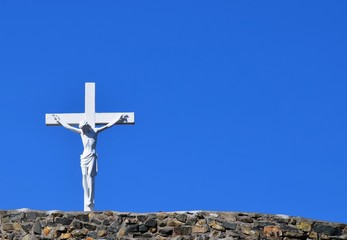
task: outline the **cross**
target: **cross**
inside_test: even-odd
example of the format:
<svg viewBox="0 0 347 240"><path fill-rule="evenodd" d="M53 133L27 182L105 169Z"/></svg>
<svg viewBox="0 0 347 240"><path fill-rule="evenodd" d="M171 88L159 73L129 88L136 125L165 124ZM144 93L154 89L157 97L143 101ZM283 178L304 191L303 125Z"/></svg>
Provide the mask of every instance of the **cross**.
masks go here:
<svg viewBox="0 0 347 240"><path fill-rule="evenodd" d="M106 124L120 118L122 114L123 115L128 115L129 117L126 122L118 123L117 124L135 124L134 117L134 112L112 113L95 113L95 83L91 82L87 82L85 85L85 113L65 113L54 114L59 116L62 120L69 124L78 125L81 121L86 120L91 127L95 129L95 125ZM56 126L61 125L54 119L53 114L48 113L45 117L47 126Z"/></svg>
<svg viewBox="0 0 347 240"><path fill-rule="evenodd" d="M74 132L80 134L84 148L83 152L80 157L82 174L82 181L84 192L84 211L94 211L94 201L95 183L94 178L97 173L97 164L96 143L98 133L116 124L134 124L134 112L118 113L95 113L95 83L85 83L85 113L79 113L51 114L46 114L46 125L61 125ZM100 128L95 128L95 124L108 124ZM82 122L78 129L70 125L80 124L78 123ZM83 123L85 120L88 124Z"/></svg>

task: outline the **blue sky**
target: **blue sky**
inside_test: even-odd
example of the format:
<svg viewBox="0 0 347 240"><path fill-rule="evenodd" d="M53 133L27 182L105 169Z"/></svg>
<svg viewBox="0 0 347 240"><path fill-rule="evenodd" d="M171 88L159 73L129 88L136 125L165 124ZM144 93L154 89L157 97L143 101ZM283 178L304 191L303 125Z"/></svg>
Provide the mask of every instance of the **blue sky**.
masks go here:
<svg viewBox="0 0 347 240"><path fill-rule="evenodd" d="M79 158L82 148L79 136L61 127L46 127L44 120L45 113L84 112L84 82L96 82L96 111L101 112L135 111L136 124L132 126L117 126L102 133L98 139L99 173L96 179L96 210L130 211L135 212L201 210L238 211L282 214L347 223L347 67L347 1L72 1L18 1L0 0L0 48L1 170L0 178L1 192L0 209L30 208L34 209L75 211L83 209L83 195Z"/></svg>

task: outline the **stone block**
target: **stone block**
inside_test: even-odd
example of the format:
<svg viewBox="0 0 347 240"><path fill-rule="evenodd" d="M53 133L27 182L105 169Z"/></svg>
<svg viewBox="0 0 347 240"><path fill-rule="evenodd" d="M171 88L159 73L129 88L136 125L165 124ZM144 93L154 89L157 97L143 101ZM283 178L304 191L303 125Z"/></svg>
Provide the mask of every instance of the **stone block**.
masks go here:
<svg viewBox="0 0 347 240"><path fill-rule="evenodd" d="M6 223L2 225L2 230L6 232L11 231L15 230L14 229L14 225L11 223Z"/></svg>
<svg viewBox="0 0 347 240"><path fill-rule="evenodd" d="M89 222L89 218L87 214L79 214L81 215L76 215L78 216L74 217L80 221L85 222Z"/></svg>
<svg viewBox="0 0 347 240"><path fill-rule="evenodd" d="M281 227L275 226L265 226L263 230L263 235L268 238L277 238L281 236L282 236L282 232L280 228Z"/></svg>
<svg viewBox="0 0 347 240"><path fill-rule="evenodd" d="M36 221L33 226L33 233L39 235L41 235L41 225L39 221Z"/></svg>
<svg viewBox="0 0 347 240"><path fill-rule="evenodd" d="M60 237L60 239L68 239L72 237L72 234L70 233L62 233Z"/></svg>
<svg viewBox="0 0 347 240"><path fill-rule="evenodd" d="M66 225L66 226L70 225L73 220L69 218L64 217L62 218L56 218L54 222L58 224Z"/></svg>
<svg viewBox="0 0 347 240"><path fill-rule="evenodd" d="M298 225L297 223L297 228L305 232L307 232L311 231L312 227L312 223L304 221L300 222Z"/></svg>
<svg viewBox="0 0 347 240"><path fill-rule="evenodd" d="M157 227L157 221L154 219L150 219L145 222L145 226L150 227L155 227L153 228Z"/></svg>
<svg viewBox="0 0 347 240"><path fill-rule="evenodd" d="M192 227L190 226L186 226L180 225L182 226L179 226L175 228L174 229L174 234L177 235L190 235L192 232Z"/></svg>
<svg viewBox="0 0 347 240"><path fill-rule="evenodd" d="M164 228L159 229L160 236L161 235L165 237L168 237L172 235L173 233L173 228L166 227Z"/></svg>
<svg viewBox="0 0 347 240"><path fill-rule="evenodd" d="M176 219L181 222L185 223L187 219L187 214L181 213L183 214L177 214Z"/></svg>
<svg viewBox="0 0 347 240"><path fill-rule="evenodd" d="M209 225L210 227L216 230L223 231L225 231L226 230L224 226L223 226L219 223L216 221L214 220L210 222Z"/></svg>

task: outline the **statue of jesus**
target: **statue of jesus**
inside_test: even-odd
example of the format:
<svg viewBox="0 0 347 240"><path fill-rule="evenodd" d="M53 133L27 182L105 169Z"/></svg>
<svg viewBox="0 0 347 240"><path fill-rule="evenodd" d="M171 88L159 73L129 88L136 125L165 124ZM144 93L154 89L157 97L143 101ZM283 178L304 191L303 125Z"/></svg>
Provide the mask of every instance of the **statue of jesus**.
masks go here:
<svg viewBox="0 0 347 240"><path fill-rule="evenodd" d="M52 114L53 118L64 127L76 133L80 134L82 140L83 148L84 148L83 152L80 156L80 162L82 174L82 182L84 193L84 211L94 211L94 195L95 177L97 174L98 169L97 162L98 157L96 151L96 146L98 133L103 131L108 128L109 128L118 123L122 123L127 122L128 115L123 115L118 119L103 126L99 128L93 128L85 121L80 122L79 128L74 127L61 120L58 115Z"/></svg>

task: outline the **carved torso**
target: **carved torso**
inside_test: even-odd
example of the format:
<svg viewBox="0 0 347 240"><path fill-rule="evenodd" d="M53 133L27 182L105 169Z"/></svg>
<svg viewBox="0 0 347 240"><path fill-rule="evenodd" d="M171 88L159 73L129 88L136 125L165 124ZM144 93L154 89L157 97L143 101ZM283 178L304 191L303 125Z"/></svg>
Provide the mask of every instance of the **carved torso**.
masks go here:
<svg viewBox="0 0 347 240"><path fill-rule="evenodd" d="M97 132L96 134L92 128L89 132L84 134L82 132L81 136L83 147L84 149L82 154L81 155L81 159L90 157L96 154Z"/></svg>

